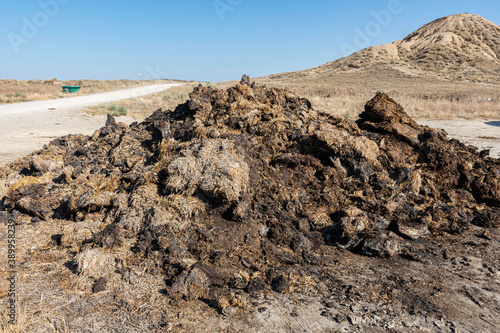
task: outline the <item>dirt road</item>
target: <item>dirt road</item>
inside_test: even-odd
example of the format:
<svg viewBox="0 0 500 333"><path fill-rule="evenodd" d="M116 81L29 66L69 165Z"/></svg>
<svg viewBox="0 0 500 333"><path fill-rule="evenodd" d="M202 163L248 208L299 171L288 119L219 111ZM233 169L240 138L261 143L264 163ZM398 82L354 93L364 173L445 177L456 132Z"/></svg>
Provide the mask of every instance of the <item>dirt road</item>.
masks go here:
<svg viewBox="0 0 500 333"><path fill-rule="evenodd" d="M80 110L83 108L99 104L156 93L170 88L179 84L157 84L159 85L146 86L99 94L55 100L0 105L0 166L12 161L40 148L55 138L69 134L91 134L97 129L103 126L105 122L105 116L91 116ZM120 122L130 123L135 120L130 117L119 117Z"/></svg>
<svg viewBox="0 0 500 333"><path fill-rule="evenodd" d="M479 150L490 149L490 157L500 158L500 120L484 120L478 119L476 120L416 120L419 124L431 127L444 129L448 133L450 138L456 139L464 143L464 144L477 146Z"/></svg>

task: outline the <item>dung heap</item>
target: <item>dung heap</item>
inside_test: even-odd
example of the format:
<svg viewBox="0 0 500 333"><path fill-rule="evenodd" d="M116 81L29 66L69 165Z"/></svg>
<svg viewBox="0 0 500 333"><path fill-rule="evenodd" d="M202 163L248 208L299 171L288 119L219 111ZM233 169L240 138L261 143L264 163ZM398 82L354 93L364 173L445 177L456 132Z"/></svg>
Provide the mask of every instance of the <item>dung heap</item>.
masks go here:
<svg viewBox="0 0 500 333"><path fill-rule="evenodd" d="M53 237L59 249L67 249L75 274L93 277L93 293L106 289L106 281L121 279L126 270L147 260L155 267L150 274L160 274L165 282L165 296L173 300L205 299L221 309L238 306L238 297L269 289L286 294L308 279L324 279L321 268L330 264L329 249L342 248L356 254L379 257L410 256L413 243L445 233L459 234L473 225L486 228L500 225L500 160L487 157L488 153L447 138L445 131L420 126L406 114L401 106L383 93L378 93L366 106L358 121L337 118L315 111L308 101L284 90L255 85L245 76L240 83L226 90L197 86L188 101L172 111L158 110L143 122L124 125L109 115L106 125L91 136L71 135L56 139L43 149L0 170L0 176L7 188L0 204L3 213L26 217L22 223L44 224L48 221L72 221L80 227ZM89 236L83 226L87 224L98 229Z"/></svg>

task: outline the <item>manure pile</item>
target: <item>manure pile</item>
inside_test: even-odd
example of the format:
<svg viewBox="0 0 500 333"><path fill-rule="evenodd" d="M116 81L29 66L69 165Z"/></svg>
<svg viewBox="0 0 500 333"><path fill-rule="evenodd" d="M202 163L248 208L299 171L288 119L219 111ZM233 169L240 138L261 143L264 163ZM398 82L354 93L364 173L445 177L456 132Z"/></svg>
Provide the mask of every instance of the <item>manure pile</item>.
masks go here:
<svg viewBox="0 0 500 333"><path fill-rule="evenodd" d="M225 91L199 85L190 95L189 100L172 111L158 110L143 122L129 125L118 123L109 115L105 126L91 136L71 135L55 139L43 149L0 170L0 176L8 189L0 204L0 210L13 216L30 216L23 223L42 224L49 220L72 221L80 226L71 232L54 235L54 245L67 250L74 274L93 278L92 293L106 290L112 281L120 280L128 269L141 262L152 261L148 274L161 275L165 282L165 296L173 300L205 300L220 309L239 307L240 299L264 290L290 293L309 281L327 280L321 269L330 265L329 248L342 248L359 255L381 257L404 256L413 242L445 233L459 234L473 225L486 228L498 227L500 220L500 160L487 157L487 153L448 138L444 131L421 126L409 117L400 105L383 93L378 93L366 106L358 121L338 118L313 110L309 101L284 90L254 85L245 75L241 82ZM87 223L99 229L89 236L84 227Z"/></svg>

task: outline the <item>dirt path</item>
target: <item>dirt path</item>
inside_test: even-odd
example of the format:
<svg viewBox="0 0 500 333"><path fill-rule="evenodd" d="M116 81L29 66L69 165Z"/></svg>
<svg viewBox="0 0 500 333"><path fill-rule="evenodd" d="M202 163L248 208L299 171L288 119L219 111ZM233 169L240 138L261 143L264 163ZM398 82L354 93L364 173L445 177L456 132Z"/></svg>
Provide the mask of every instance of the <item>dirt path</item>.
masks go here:
<svg viewBox="0 0 500 333"><path fill-rule="evenodd" d="M39 149L53 139L68 134L91 134L97 129L103 126L105 122L105 116L91 116L80 110L84 107L156 93L170 88L179 84L157 84L159 85L146 86L99 94L55 100L30 102L4 105L0 105L0 161L0 166ZM135 120L130 117L119 117L120 122L130 123Z"/></svg>
<svg viewBox="0 0 500 333"><path fill-rule="evenodd" d="M479 150L490 149L490 157L500 158L500 120L429 120L422 119L417 121L419 124L431 127L444 129L448 133L450 138L457 139L465 144L477 146Z"/></svg>

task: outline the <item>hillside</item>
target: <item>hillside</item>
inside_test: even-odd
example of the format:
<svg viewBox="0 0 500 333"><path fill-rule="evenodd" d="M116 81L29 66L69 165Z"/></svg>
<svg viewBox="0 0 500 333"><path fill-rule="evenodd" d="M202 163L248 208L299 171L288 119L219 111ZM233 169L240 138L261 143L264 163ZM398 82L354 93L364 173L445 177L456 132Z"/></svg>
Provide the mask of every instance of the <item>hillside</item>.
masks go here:
<svg viewBox="0 0 500 333"><path fill-rule="evenodd" d="M258 82L290 89L309 98L315 107L323 111L338 115L357 116L362 109L365 101L370 98L378 91L385 91L402 103L413 117L438 118L476 118L495 119L499 118L500 100L499 88L500 68L500 27L478 15L470 14L458 14L437 19L421 27L401 40L392 43L373 46L315 68L299 71L275 74L257 79ZM488 101L485 103L478 103L478 99Z"/></svg>
<svg viewBox="0 0 500 333"><path fill-rule="evenodd" d="M478 15L472 14L458 14L437 19L421 27L403 39L392 43L373 46L354 53L348 56L315 68L299 72L272 75L271 78L278 77L303 78L309 76L321 76L344 71L352 71L377 67L382 67L399 71L406 75L417 76L439 76L445 79L464 79L473 81L492 82L497 82L500 74L500 27Z"/></svg>

